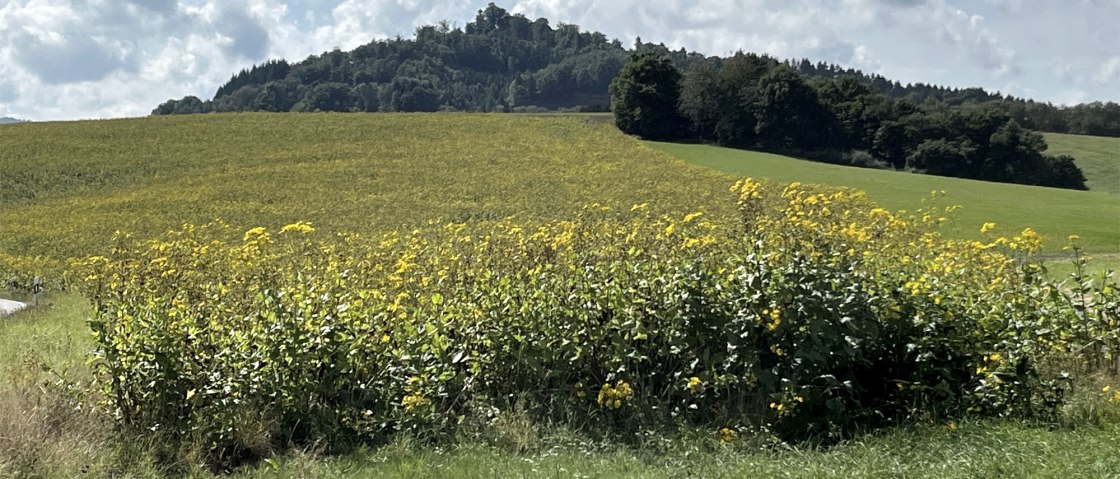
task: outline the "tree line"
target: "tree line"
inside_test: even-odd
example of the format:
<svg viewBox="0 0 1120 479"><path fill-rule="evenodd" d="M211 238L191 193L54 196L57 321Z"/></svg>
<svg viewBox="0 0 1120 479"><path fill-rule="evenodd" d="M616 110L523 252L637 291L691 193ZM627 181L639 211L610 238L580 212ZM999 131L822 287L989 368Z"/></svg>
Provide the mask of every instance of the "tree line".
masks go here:
<svg viewBox="0 0 1120 479"><path fill-rule="evenodd" d="M491 3L461 29L446 22L417 28L413 39L398 38L374 41L348 52L334 50L293 63L283 60L271 60L239 72L218 89L212 100L203 100L195 96L164 102L153 111L154 115L241 111L470 111L495 112L558 110L581 111L605 111L609 109L608 86L634 51L653 50L667 57L684 73L695 63L724 63L732 59L710 59L698 53L638 42L630 49L598 32L581 31L579 26L561 23L554 26L545 18L531 20L520 14L513 14ZM990 93L980 88L954 89L923 84L903 85L880 76L805 59L783 62L807 80L852 78L885 96L918 105L931 102L954 106L976 103L995 104L1025 129L1120 137L1120 106L1115 103L1092 103L1068 108Z"/></svg>
<svg viewBox="0 0 1120 479"><path fill-rule="evenodd" d="M370 112L455 110L493 112L551 110L606 111L609 106L608 86L626 60L626 49L618 42L600 33L580 31L579 26L561 23L554 28L546 18L532 20L490 4L463 28L452 28L448 22L417 28L413 39L397 38L370 42L349 52L335 50L294 63L276 59L240 72L219 88L213 100L205 101L193 96L160 104L152 114L173 114L239 111L315 111Z"/></svg>
<svg viewBox="0 0 1120 479"><path fill-rule="evenodd" d="M1086 189L1084 176L1071 157L1045 155L1047 146L1041 135L1022 126L1002 101L948 103L931 97L917 103L906 97L898 98L882 93L865 76L845 75L807 77L792 64L761 55L739 53L727 58L677 56L658 47L639 46L611 85L612 106L619 129L647 139L710 142L728 146L782 152L821 161L867 167L894 168L937 175L1073 189Z"/></svg>

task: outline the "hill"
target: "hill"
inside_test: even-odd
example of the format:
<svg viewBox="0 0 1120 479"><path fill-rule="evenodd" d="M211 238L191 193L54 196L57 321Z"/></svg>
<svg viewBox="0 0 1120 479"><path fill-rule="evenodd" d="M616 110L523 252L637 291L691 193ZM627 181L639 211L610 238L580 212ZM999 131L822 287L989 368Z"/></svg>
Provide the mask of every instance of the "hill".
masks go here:
<svg viewBox="0 0 1120 479"><path fill-rule="evenodd" d="M1051 133L1045 133L1044 136L1049 146L1048 153L1059 155L1068 155L1074 157L1078 166L1084 173L1087 179L1086 183L1090 190L1117 194L1120 193L1120 139L1095 136L1074 135Z"/></svg>
<svg viewBox="0 0 1120 479"><path fill-rule="evenodd" d="M333 50L298 61L278 58L237 72L207 101L194 96L170 100L154 108L153 115L243 111L430 111L443 110L493 112L554 110L607 111L611 106L607 88L632 53L651 52L668 59L683 72L698 63L727 60L684 49L671 50L663 44L635 42L632 50L598 32L581 31L578 25L559 22L555 26L546 18L530 19L490 3L462 28L454 28L446 21L417 28L413 38L378 39L349 51ZM952 88L922 83L906 84L851 68L803 59L787 59L782 63L808 79L833 80L850 78L885 96L914 105L930 103L956 107L977 102L997 106L1029 129L1120 137L1120 105L1113 102L1060 107L974 88ZM776 59L761 54L761 58L778 63Z"/></svg>
<svg viewBox="0 0 1120 479"><path fill-rule="evenodd" d="M15 119L17 118L5 117L0 117L0 124L5 124L20 123L25 122L25 120Z"/></svg>
<svg viewBox="0 0 1120 479"><path fill-rule="evenodd" d="M1111 194L1008 185L811 163L780 156L705 146L650 143L652 150L603 123L582 118L461 114L319 115L238 114L164 117L90 122L27 123L13 126L0 139L6 171L0 178L0 221L7 233L0 238L0 254L62 258L90 253L107 245L116 229L151 236L186 222L203 223L219 217L237 227L278 226L302 219L328 231L367 232L418 226L432 219L455 220L517 216L525 220L563 218L582 205L599 201L620 207L649 202L667 209L704 209L726 215L725 190L734 178L675 161L657 150L736 176L770 177L778 180L827 183L863 189L888 208L915 208L930 190L946 190L945 203L965 206L950 233L973 238L983 222L996 222L1005 233L1031 226L1043 233L1055 249L1067 234L1080 234L1089 249L1102 252L1120 251L1120 202Z"/></svg>
<svg viewBox="0 0 1120 479"><path fill-rule="evenodd" d="M1001 234L1018 232L1027 227L1033 228L1042 235L1047 248L1052 252L1058 252L1070 234L1080 235L1083 246L1089 251L1111 253L1120 252L1120 199L1111 193L1069 190L997 183L822 164L780 155L709 146L646 142L653 148L694 164L701 165L736 176L763 177L785 182L799 181L850 187L866 191L870 197L888 209L916 209L931 191L945 191L945 197L939 201L944 205L962 205L946 231L948 235L960 238L979 238L980 227L987 222L995 222Z"/></svg>
<svg viewBox="0 0 1120 479"><path fill-rule="evenodd" d="M733 177L677 160L656 149L693 148L692 156L729 157L723 149L642 143L601 122L578 117L463 114L261 114L255 113L13 125L0 136L0 225L0 279L10 256L36 267L74 255L104 254L86 262L81 277L94 308L74 294L50 289L43 305L0 322L0 446L0 471L22 476L132 475L219 477L306 475L407 476L434 463L458 476L536 474L550 470L738 477L749 471L837 470L857 476L937 469L984 476L986 471L1008 472L1007 449L1016 459L1011 475L1072 468L1052 457L1115 458L1113 378L1081 380L1075 405L1102 410L1099 424L1070 413L1085 428L1006 428L1005 424L946 416L841 443L825 455L792 441L775 453L775 427L760 433L754 421L820 420L829 403L844 405L823 420L911 418L915 395L952 380L958 398L973 394L1005 401L1022 388L974 389L973 384L1029 366L1026 344L1099 358L1079 341L1092 336L1107 320L1079 322L1074 307L988 246L948 244L909 230L904 220L842 191L742 182L728 192ZM1091 199L1114 195L1020 188L971 198L966 210L991 199L1016 201L1013 194L1047 197L1052 204L1027 203L1052 219L1064 200L1080 200L1069 224L1114 213ZM882 172L818 165L802 170L787 157L738 152L770 169L752 168L754 176L794 175L804 181L874 177ZM890 201L924 197L937 178L897 174L879 180L901 186ZM850 378L878 396L828 396ZM1014 233L1003 210L989 212L1002 233ZM181 226L221 217L232 229ZM856 407L852 397L886 398L868 402L892 415ZM1033 456L1042 442L1077 446ZM1118 470L1115 463L1090 464L1099 477ZM630 440L636 427L651 433L652 442ZM135 421L106 411L142 411ZM988 184L967 181L956 186L977 191ZM134 238L111 239L116 229L136 233ZM926 243L920 251L904 246L919 236ZM565 409L510 405L510 399Z"/></svg>
<svg viewBox="0 0 1120 479"><path fill-rule="evenodd" d="M93 253L108 245L116 229L150 237L187 222L199 224L220 218L238 228L277 227L300 220L312 222L320 231L379 232L427 224L429 220L458 221L516 216L522 221L566 218L585 204L599 202L622 208L649 201L652 207L704 209L713 214L730 212L726 191L732 179L678 161L648 149L608 125L593 125L581 118L448 114L345 115L339 114L229 114L13 125L0 139L5 174L0 176L0 255L44 256L58 260Z"/></svg>

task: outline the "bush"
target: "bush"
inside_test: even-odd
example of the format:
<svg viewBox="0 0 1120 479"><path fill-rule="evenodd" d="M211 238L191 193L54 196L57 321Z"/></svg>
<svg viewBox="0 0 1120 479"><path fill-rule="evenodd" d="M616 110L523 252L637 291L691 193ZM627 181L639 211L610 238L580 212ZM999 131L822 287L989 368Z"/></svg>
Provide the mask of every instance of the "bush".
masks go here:
<svg viewBox="0 0 1120 479"><path fill-rule="evenodd" d="M793 185L783 187L744 179L733 187L741 214L740 224L709 223L704 215L654 216L642 204L620 209L591 204L568 221L521 225L510 220L439 225L377 237L345 236L318 238L310 224L296 223L273 233L258 227L231 242L227 225L187 226L160 240L143 242L121 237L112 252L85 261L88 293L95 303L96 362L105 397L124 431L163 433L169 448L200 447L211 461L228 462L294 443L338 446L381 438L399 431L449 433L479 410L505 407L515 398L536 406L534 412L614 430L685 421L721 428L760 423L781 438L835 440L864 428L915 420L975 414L1044 417L1055 409L1063 390L1034 371L1040 337L1059 350L1061 332L1044 332L1073 311L1065 296L1027 294L1044 284L1029 256L1039 243L1032 231L986 243L941 240L935 228L943 219L932 209L905 218L876 207L859 192Z"/></svg>

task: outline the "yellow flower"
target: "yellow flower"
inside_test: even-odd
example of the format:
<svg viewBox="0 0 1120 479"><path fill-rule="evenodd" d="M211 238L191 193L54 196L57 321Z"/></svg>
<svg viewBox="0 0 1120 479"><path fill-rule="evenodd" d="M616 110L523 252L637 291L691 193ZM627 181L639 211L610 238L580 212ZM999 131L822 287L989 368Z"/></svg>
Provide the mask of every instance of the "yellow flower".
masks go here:
<svg viewBox="0 0 1120 479"><path fill-rule="evenodd" d="M996 224L991 222L987 222L982 225L980 232L983 234L995 228Z"/></svg>
<svg viewBox="0 0 1120 479"><path fill-rule="evenodd" d="M244 234L243 241L248 242L257 239L267 239L268 237L267 229L263 227L257 227L249 230Z"/></svg>
<svg viewBox="0 0 1120 479"><path fill-rule="evenodd" d="M403 398L402 404L408 412L412 412L418 409L423 408L431 404L430 400L418 394L411 394Z"/></svg>
<svg viewBox="0 0 1120 479"><path fill-rule="evenodd" d="M695 212L689 214L684 217L683 221L684 223L688 223L697 218L703 215L703 213L701 212Z"/></svg>
<svg viewBox="0 0 1120 479"><path fill-rule="evenodd" d="M629 383L623 380L619 380L613 388L609 383L605 383L600 390L597 400L599 405L608 409L615 410L620 409L624 403L633 397L633 390Z"/></svg>
<svg viewBox="0 0 1120 479"><path fill-rule="evenodd" d="M779 310L776 308L769 310L763 310L763 314L768 316L770 320L767 325L767 329L771 331L775 330L780 326L781 322L781 315Z"/></svg>
<svg viewBox="0 0 1120 479"><path fill-rule="evenodd" d="M285 233L293 231L306 234L313 233L315 230L310 223L301 221L296 223L283 226L280 232Z"/></svg>
<svg viewBox="0 0 1120 479"><path fill-rule="evenodd" d="M690 394L696 395L701 391L703 387L703 383L699 378L694 376L689 379L688 383L688 387Z"/></svg>
<svg viewBox="0 0 1120 479"><path fill-rule="evenodd" d="M718 431L720 440L720 442L725 443L730 443L735 441L738 436L738 432L733 429L724 427Z"/></svg>

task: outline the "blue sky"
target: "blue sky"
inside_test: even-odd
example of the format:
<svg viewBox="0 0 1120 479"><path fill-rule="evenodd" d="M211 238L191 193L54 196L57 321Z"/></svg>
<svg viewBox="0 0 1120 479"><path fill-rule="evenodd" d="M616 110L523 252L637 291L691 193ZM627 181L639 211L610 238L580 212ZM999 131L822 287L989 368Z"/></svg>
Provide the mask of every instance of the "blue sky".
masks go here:
<svg viewBox="0 0 1120 479"><path fill-rule="evenodd" d="M960 87L974 86L1060 104L1094 101L1120 101L1120 0L512 0L496 4L513 12L578 25L631 45L635 38L724 56L740 49L787 58L806 58L850 66L905 82L924 82ZM296 60L337 47L348 50L378 37L411 36L416 26L447 20L459 27L470 21L487 0L0 0L0 115L43 120L144 116L165 99L194 95L207 99L236 71L271 58Z"/></svg>

